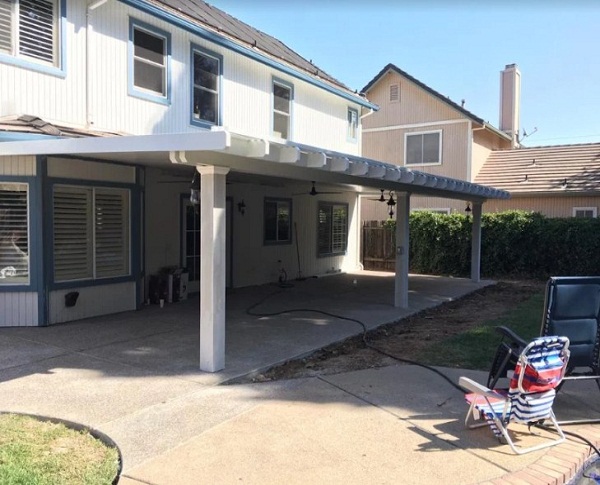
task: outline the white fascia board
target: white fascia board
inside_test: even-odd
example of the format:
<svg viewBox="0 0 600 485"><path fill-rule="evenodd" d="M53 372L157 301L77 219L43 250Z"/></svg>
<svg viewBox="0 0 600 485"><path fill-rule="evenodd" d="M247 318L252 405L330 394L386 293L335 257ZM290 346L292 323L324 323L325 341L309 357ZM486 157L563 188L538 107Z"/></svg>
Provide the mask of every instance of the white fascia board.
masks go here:
<svg viewBox="0 0 600 485"><path fill-rule="evenodd" d="M229 132L221 131L210 131L212 132L131 136L124 136L85 138L71 138L0 143L0 156L33 155L62 155L75 154L80 155L106 153L127 153L193 151L218 151L226 149L230 142Z"/></svg>

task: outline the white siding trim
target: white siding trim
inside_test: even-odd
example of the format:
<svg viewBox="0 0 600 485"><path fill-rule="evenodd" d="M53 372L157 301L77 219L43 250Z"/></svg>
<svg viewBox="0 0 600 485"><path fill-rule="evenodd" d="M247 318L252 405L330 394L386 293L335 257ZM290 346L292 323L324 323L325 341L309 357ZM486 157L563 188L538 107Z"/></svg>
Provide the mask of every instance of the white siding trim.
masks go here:
<svg viewBox="0 0 600 485"><path fill-rule="evenodd" d="M462 123L470 123L470 121L466 119L458 119L454 120L447 120L431 122L416 123L412 124L396 125L382 127L376 128L362 129L362 133L376 132L380 132L397 130L415 128L420 128L433 127L443 125L448 125Z"/></svg>

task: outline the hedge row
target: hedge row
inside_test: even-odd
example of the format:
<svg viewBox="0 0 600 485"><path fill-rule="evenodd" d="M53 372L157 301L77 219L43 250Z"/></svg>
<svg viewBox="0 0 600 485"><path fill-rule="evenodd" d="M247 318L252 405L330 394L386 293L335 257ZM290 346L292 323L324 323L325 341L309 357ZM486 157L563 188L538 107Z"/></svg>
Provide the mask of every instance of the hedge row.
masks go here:
<svg viewBox="0 0 600 485"><path fill-rule="evenodd" d="M482 247L481 272L483 277L495 277L508 276L544 278L563 275L600 275L600 219L574 218L547 218L541 214L521 211L484 214L482 218ZM410 214L410 271L418 273L463 276L470 275L471 239L472 218L461 214L445 215L422 211Z"/></svg>

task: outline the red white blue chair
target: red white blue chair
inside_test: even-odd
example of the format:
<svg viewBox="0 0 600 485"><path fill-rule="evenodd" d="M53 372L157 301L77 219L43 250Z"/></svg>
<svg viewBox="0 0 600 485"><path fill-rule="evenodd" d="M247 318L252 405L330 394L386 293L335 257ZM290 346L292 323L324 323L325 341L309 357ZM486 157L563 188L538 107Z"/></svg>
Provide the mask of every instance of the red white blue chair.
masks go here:
<svg viewBox="0 0 600 485"><path fill-rule="evenodd" d="M504 439L515 453L522 454L559 444L564 441L565 437L554 415L552 408L557 389L565 374L569 359L569 341L568 337L551 336L537 337L525 347L521 353L507 390L496 390L488 388L466 377L459 378L459 385L470 392L465 397L470 406L465 421L466 427L473 428L488 425L499 439ZM548 439L541 443L530 447L516 446L507 428L510 423L524 423L531 432L531 426L549 421L558 435L557 439Z"/></svg>

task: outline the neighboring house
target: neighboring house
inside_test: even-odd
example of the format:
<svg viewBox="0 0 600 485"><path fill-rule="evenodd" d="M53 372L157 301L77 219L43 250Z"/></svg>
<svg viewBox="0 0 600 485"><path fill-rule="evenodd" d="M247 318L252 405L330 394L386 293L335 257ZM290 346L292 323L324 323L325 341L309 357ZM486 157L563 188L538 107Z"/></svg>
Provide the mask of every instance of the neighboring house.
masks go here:
<svg viewBox="0 0 600 485"><path fill-rule="evenodd" d="M379 110L363 120L363 155L411 169L423 171L433 175L450 177L473 181L486 160L492 151L510 149L518 144L519 118L520 73L515 65L508 65L501 75L501 130L495 127L392 64L388 64L362 89L367 98L379 106ZM469 199L462 201L430 197L412 197L411 209L428 209L447 213L464 210ZM362 204L362 220L375 220L387 218L386 206L365 198Z"/></svg>
<svg viewBox="0 0 600 485"><path fill-rule="evenodd" d="M475 179L477 183L488 184L511 192L511 200L493 201L485 205L486 211L499 211L519 209L539 212L549 217L597 217L600 206L600 143L523 148L514 150L498 151L491 154Z"/></svg>
<svg viewBox="0 0 600 485"><path fill-rule="evenodd" d="M291 276L353 270L359 267L359 193L381 189L398 195L398 246L395 305L408 306L407 228L409 193L474 201L473 279L479 279L478 212L486 199L507 197L508 193L454 179L406 169L361 156L362 121L378 107L340 83L278 41L200 0L26 0L0 1L0 326L38 326L141 308L149 297L150 277L164 267L186 267L192 289L200 292L200 368L211 372L224 367L225 323L225 288L276 282L283 266ZM469 119L462 124L483 129L477 136L507 143L495 130ZM456 171L455 178L467 178L468 171ZM195 198L189 197L192 180Z"/></svg>

